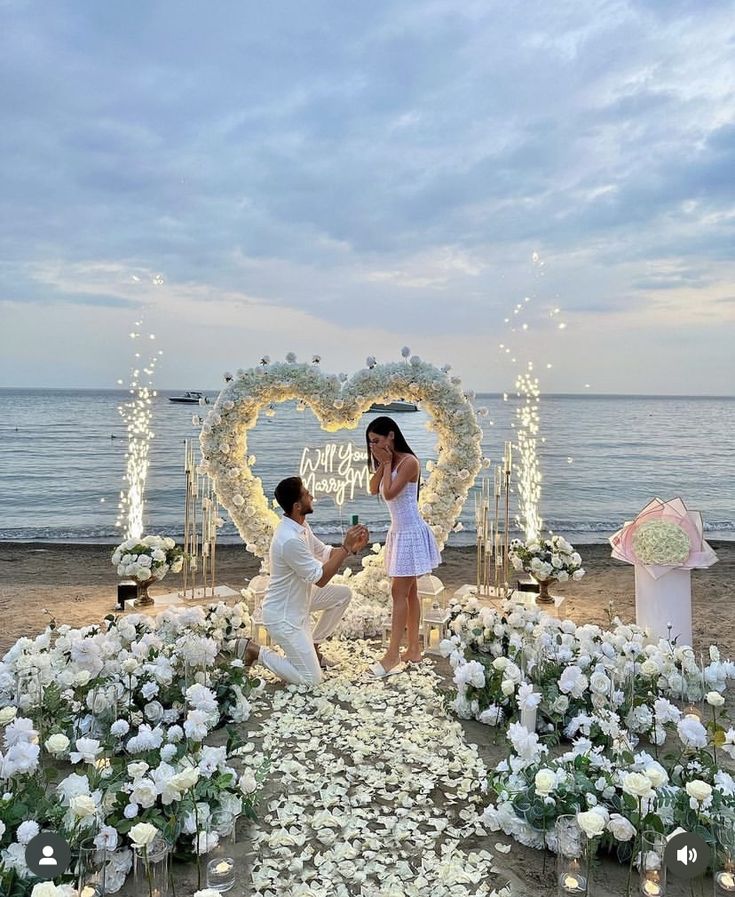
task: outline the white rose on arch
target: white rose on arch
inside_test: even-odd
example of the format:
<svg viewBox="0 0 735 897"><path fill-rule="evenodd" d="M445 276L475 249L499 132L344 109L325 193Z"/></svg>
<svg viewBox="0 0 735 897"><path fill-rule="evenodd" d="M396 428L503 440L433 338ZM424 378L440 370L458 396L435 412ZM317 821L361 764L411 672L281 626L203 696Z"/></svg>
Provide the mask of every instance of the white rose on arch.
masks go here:
<svg viewBox="0 0 735 897"><path fill-rule="evenodd" d="M248 464L247 432L255 425L260 410L282 401L297 399L310 405L327 432L358 428L362 414L375 402L382 403L403 397L420 402L430 416L429 428L437 434L438 457L423 488L432 501L423 501L421 511L442 548L451 532L472 485L482 466L481 432L470 400L463 392L458 378L448 378L439 368L415 356L411 364L396 362L379 364L370 356L372 366L359 370L342 383L337 375L325 373L320 366L288 360L244 370L225 386L211 409L200 434L203 462L213 480L219 501L228 511L248 549L267 562L268 548L279 517L270 507L259 480ZM375 589L365 568L350 580L357 599ZM389 597L380 589L381 601Z"/></svg>

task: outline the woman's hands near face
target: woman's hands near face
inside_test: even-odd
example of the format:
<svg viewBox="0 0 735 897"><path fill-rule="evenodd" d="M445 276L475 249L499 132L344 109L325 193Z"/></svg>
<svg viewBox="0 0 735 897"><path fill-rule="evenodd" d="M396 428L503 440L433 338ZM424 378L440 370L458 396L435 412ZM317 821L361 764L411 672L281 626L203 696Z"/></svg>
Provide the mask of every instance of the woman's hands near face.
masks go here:
<svg viewBox="0 0 735 897"><path fill-rule="evenodd" d="M387 445L381 446L373 446L372 449L373 456L378 463L383 464L388 464L392 462L393 452L391 448Z"/></svg>

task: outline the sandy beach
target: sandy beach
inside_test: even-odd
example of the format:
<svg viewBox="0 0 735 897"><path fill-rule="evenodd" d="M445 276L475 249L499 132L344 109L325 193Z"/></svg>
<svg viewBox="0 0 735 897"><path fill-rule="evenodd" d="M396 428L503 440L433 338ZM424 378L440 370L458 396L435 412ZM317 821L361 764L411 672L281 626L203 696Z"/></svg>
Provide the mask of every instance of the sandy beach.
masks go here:
<svg viewBox="0 0 735 897"><path fill-rule="evenodd" d="M42 630L50 618L73 625L92 623L114 610L117 580L109 559L110 545L35 543L0 543L0 610L3 620L0 649L5 650L20 636L31 636ZM581 545L587 575L581 582L565 584L552 590L565 596L560 615L579 621L606 622L611 602L613 612L628 622L634 618L633 568L612 559L608 545ZM725 655L735 655L735 616L731 611L731 583L735 568L735 542L714 542L720 562L707 570L693 572L695 648L703 650L715 639ZM537 894L552 897L556 892L554 881L554 858L523 847L497 832L477 848L512 843L511 854L497 857L498 866L513 883L513 895ZM219 546L218 582L238 589L258 571L259 563L239 546ZM444 563L438 573L449 590L473 579L475 558L474 548L445 549ZM475 744L489 769L501 759L505 749L496 732L473 721L463 721L465 740ZM597 892L604 897L613 897L624 891L626 868L604 859L597 871ZM151 591L153 595L172 591L178 585L179 577L159 584ZM437 661L437 670L450 687L450 669L445 661ZM183 882L193 881L191 868L180 870ZM686 894L682 885L672 883L671 894ZM247 844L242 845L243 859L247 858ZM129 882L122 893L131 893Z"/></svg>
<svg viewBox="0 0 735 897"><path fill-rule="evenodd" d="M33 635L43 630L51 616L61 623L77 625L95 622L115 609L117 577L110 562L111 546L94 544L23 543L0 542L0 612L3 621L0 636L0 650L5 650L19 637ZM611 601L614 612L627 622L634 619L634 568L611 558L609 545L580 545L587 574L582 581L555 586L553 592L567 597L559 612L575 621L605 623ZM703 649L715 638L725 654L735 655L735 616L732 612L732 584L735 573L735 542L712 542L720 561L710 569L693 572L694 620L695 649ZM239 589L258 572L259 562L239 545L218 545L218 582ZM453 590L474 579L475 549L470 547L444 549L442 566L437 572L447 589ZM151 588L152 596L173 591L180 585L180 577L173 577Z"/></svg>

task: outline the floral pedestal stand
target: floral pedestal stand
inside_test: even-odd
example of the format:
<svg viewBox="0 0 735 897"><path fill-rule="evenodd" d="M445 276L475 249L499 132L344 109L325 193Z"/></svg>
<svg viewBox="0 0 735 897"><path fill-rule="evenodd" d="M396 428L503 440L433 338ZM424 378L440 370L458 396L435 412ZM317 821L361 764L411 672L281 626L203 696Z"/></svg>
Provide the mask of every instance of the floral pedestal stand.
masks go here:
<svg viewBox="0 0 735 897"><path fill-rule="evenodd" d="M692 645L692 637L691 570L675 568L658 579L653 578L644 565L635 564L635 586L636 620L638 626L645 630L652 639L676 639L678 645Z"/></svg>

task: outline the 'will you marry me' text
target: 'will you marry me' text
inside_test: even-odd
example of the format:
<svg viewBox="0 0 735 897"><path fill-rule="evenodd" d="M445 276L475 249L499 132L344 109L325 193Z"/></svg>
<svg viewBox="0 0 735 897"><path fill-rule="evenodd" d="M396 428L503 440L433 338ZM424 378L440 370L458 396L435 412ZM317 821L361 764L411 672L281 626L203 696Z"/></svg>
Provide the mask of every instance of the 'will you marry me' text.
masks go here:
<svg viewBox="0 0 735 897"><path fill-rule="evenodd" d="M315 496L330 496L338 506L342 506L346 500L354 500L356 490L368 494L369 476L367 465L367 450L350 443L342 443L332 442L318 448L305 447L302 453L299 472L306 488Z"/></svg>

